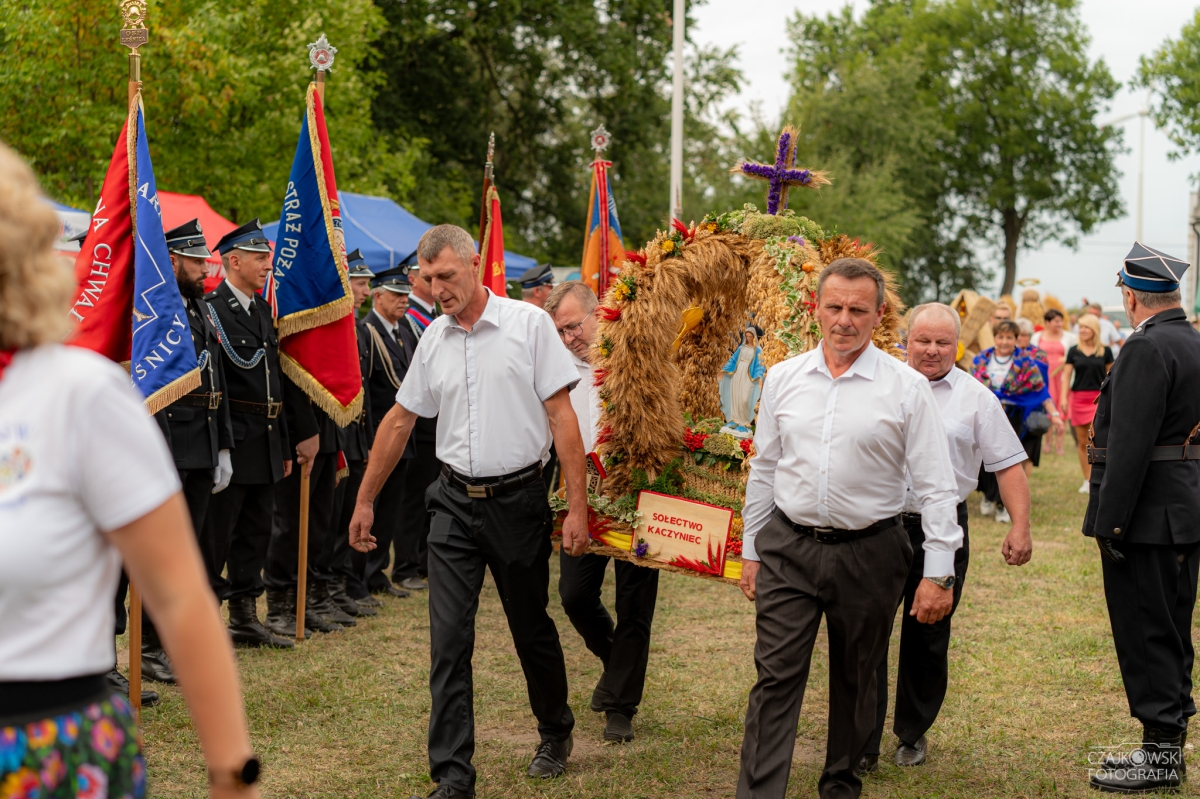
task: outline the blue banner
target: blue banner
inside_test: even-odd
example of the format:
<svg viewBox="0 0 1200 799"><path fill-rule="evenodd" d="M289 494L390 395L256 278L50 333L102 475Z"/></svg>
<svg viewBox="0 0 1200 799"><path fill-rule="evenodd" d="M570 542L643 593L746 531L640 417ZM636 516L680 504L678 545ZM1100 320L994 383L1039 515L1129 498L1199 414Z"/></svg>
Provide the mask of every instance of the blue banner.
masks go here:
<svg viewBox="0 0 1200 799"><path fill-rule="evenodd" d="M166 245L158 196L145 132L143 112L139 102L136 135L136 161L129 177L135 188L133 328L130 369L133 382L143 394L152 414L200 385L199 371L184 304L180 294Z"/></svg>
<svg viewBox="0 0 1200 799"><path fill-rule="evenodd" d="M311 90L284 199L276 236L273 268L275 307L281 337L330 322L345 315L350 304L348 287L336 252L341 246L336 240L334 231L340 229L340 218L331 211L319 150L320 145L315 123Z"/></svg>

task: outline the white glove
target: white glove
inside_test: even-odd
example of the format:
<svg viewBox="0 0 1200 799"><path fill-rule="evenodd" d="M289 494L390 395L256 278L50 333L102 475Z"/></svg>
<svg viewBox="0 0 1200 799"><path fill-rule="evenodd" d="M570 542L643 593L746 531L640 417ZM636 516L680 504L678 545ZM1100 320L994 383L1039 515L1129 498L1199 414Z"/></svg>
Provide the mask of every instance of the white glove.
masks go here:
<svg viewBox="0 0 1200 799"><path fill-rule="evenodd" d="M228 486L233 474L233 470L231 462L231 455L229 449L221 449L218 454L218 464L215 468L213 474L214 486L211 493L215 494L223 490Z"/></svg>

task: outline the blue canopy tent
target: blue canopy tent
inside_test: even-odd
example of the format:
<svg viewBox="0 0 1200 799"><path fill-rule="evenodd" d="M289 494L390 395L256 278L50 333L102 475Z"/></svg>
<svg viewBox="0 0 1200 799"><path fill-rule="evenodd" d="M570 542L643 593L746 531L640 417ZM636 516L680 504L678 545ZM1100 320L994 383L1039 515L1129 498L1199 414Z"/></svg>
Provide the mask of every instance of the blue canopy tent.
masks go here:
<svg viewBox="0 0 1200 799"><path fill-rule="evenodd" d="M433 226L415 216L391 199L343 191L338 194L347 252L360 249L367 264L373 271L380 272L403 263L414 254L421 235ZM506 250L505 255L506 278L511 281L517 279L526 270L536 265L536 260ZM277 220L262 226L266 235L274 244L279 224Z"/></svg>

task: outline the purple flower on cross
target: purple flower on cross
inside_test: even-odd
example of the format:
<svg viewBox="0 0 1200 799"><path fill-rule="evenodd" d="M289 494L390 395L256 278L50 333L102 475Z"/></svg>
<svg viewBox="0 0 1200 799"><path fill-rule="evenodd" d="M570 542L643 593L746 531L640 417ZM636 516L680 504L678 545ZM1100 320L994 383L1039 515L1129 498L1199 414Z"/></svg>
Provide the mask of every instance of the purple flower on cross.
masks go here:
<svg viewBox="0 0 1200 799"><path fill-rule="evenodd" d="M766 213L774 215L787 206L788 189L793 185L808 186L813 178L809 169L794 169L795 150L792 130L786 128L779 137L776 157L774 165L770 165L744 161L740 166L740 171L746 176L769 181L769 189Z"/></svg>
<svg viewBox="0 0 1200 799"><path fill-rule="evenodd" d="M805 246L805 241L803 237L798 235L787 236L787 240L796 244L801 247Z"/></svg>
<svg viewBox="0 0 1200 799"><path fill-rule="evenodd" d="M638 542L634 548L633 554L637 557L644 558L648 552L648 544L644 541L646 540L638 538Z"/></svg>

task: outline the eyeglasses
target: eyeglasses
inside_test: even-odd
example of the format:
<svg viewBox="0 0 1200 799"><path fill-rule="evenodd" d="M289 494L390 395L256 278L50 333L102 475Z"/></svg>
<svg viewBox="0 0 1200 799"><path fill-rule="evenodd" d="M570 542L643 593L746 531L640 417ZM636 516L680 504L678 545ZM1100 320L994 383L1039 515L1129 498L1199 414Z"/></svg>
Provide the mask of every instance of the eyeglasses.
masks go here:
<svg viewBox="0 0 1200 799"><path fill-rule="evenodd" d="M595 309L593 308L585 317L575 324L565 326L556 330L558 334L562 339L574 338L581 335L583 323L593 314Z"/></svg>

